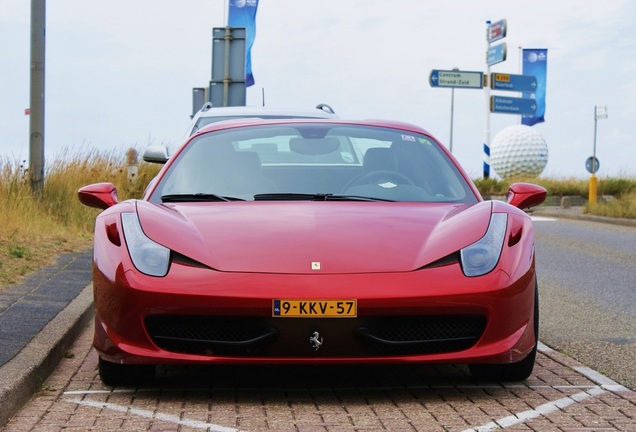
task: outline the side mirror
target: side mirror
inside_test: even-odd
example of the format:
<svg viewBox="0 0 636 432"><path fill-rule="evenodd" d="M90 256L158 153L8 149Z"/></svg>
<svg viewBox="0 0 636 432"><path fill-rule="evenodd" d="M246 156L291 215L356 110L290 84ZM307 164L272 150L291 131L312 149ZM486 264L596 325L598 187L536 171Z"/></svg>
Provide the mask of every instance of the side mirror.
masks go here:
<svg viewBox="0 0 636 432"><path fill-rule="evenodd" d="M98 208L104 210L114 205L118 204L117 191L115 186L111 183L97 183L82 187L78 191L78 197L80 202L86 206Z"/></svg>
<svg viewBox="0 0 636 432"><path fill-rule="evenodd" d="M167 146L157 145L155 146L149 146L144 152L142 156L143 160L150 163L154 163L165 164L169 158L169 154Z"/></svg>
<svg viewBox="0 0 636 432"><path fill-rule="evenodd" d="M547 195L547 190L540 186L528 183L514 183L510 185L507 196L507 202L516 207L523 210L542 204L545 200Z"/></svg>

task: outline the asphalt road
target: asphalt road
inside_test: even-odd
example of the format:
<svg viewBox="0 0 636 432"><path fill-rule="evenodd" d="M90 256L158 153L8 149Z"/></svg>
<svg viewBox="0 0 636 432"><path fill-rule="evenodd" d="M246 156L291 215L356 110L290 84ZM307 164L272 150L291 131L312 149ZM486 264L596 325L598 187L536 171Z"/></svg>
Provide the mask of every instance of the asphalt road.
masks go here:
<svg viewBox="0 0 636 432"><path fill-rule="evenodd" d="M534 224L535 230L541 313L540 322L540 338L546 345L570 356L632 389L636 389L636 328L636 227L624 226L578 220L537 218Z"/></svg>

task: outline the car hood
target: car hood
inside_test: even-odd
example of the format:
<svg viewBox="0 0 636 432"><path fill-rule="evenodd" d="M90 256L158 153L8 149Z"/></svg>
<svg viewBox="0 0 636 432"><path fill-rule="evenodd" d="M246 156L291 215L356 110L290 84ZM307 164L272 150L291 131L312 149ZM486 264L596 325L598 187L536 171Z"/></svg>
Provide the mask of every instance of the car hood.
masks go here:
<svg viewBox="0 0 636 432"><path fill-rule="evenodd" d="M433 203L333 202L295 201L291 202L251 202L154 204L144 201L137 201L137 209L143 230L149 238L179 253L219 271L234 272L291 273L332 273L406 272L417 269L455 252L479 239L486 233L492 206L490 202L481 202L473 205Z"/></svg>

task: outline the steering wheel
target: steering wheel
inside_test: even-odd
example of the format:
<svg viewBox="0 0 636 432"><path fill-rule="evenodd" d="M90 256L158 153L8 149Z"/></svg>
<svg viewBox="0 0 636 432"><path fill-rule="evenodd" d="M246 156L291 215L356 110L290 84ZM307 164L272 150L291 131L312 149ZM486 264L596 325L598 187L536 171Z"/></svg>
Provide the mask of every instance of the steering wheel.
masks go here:
<svg viewBox="0 0 636 432"><path fill-rule="evenodd" d="M387 170L377 170L373 171L370 171L352 179L345 188L345 190L353 186L368 184L372 184L379 185L386 181L391 181L397 184L405 184L414 185L413 181L405 175L395 171Z"/></svg>

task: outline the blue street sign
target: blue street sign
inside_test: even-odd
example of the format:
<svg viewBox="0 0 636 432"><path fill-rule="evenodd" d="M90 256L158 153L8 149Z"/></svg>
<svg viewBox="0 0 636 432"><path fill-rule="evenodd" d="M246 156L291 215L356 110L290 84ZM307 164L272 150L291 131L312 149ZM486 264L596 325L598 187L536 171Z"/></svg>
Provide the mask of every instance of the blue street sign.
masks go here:
<svg viewBox="0 0 636 432"><path fill-rule="evenodd" d="M432 70L429 77L429 82L431 87L444 87L467 88L479 89L483 88L483 72L451 70Z"/></svg>
<svg viewBox="0 0 636 432"><path fill-rule="evenodd" d="M529 93L535 93L538 84L535 76L531 75L517 75L498 73L491 73L490 81L491 83L491 88L497 90L505 90Z"/></svg>
<svg viewBox="0 0 636 432"><path fill-rule="evenodd" d="M586 169L589 173L594 174L598 171L600 167L600 163L598 159L596 157L592 156L587 159L585 164L586 168Z"/></svg>
<svg viewBox="0 0 636 432"><path fill-rule="evenodd" d="M496 96L491 96L490 103L490 111L494 113L525 115L534 114L537 108L536 100L532 98L519 98Z"/></svg>
<svg viewBox="0 0 636 432"><path fill-rule="evenodd" d="M496 64L505 61L507 56L507 46L505 42L494 46L489 47L487 54L487 64L490 65Z"/></svg>
<svg viewBox="0 0 636 432"><path fill-rule="evenodd" d="M506 36L507 28L507 22L505 19L498 21L489 25L487 31L487 41L492 42L503 38Z"/></svg>

